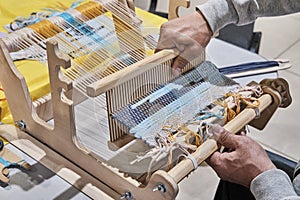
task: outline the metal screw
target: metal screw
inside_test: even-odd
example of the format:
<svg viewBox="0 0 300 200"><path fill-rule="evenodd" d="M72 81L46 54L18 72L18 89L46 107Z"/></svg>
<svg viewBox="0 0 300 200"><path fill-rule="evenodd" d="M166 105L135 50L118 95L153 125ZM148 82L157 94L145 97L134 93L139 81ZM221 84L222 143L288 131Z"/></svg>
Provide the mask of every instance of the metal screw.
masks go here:
<svg viewBox="0 0 300 200"><path fill-rule="evenodd" d="M131 192L125 192L120 198L120 200L133 200L133 194L132 196Z"/></svg>
<svg viewBox="0 0 300 200"><path fill-rule="evenodd" d="M2 151L4 147L4 143L0 138L0 151Z"/></svg>
<svg viewBox="0 0 300 200"><path fill-rule="evenodd" d="M25 122L21 120L22 121L16 121L15 123L17 127L24 131L26 128L26 123Z"/></svg>
<svg viewBox="0 0 300 200"><path fill-rule="evenodd" d="M163 193L165 193L167 189L166 189L165 185L161 184L163 183L158 183L157 185L153 190L153 192L159 191Z"/></svg>

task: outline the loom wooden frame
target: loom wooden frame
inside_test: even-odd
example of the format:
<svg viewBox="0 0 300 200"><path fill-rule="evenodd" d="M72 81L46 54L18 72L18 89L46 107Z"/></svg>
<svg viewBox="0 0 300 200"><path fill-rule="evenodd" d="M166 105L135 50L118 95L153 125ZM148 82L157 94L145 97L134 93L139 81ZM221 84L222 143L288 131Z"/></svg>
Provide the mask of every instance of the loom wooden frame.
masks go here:
<svg viewBox="0 0 300 200"><path fill-rule="evenodd" d="M104 183L111 187L120 194L130 191L135 199L141 199L146 195L151 199L174 199L178 192L178 183L192 171L194 170L193 162L189 159L182 161L168 172L159 170L154 173L146 187L142 187L134 181L130 181L119 173L99 161L96 155L86 150L76 139L76 132L74 118L73 102L64 95L64 93L72 90L72 83L67 80L59 79L60 67L68 68L70 65L69 59L58 52L57 44L47 43L49 61L49 75L52 79L51 84L51 93L53 105L53 117L55 126L52 127L37 116L36 109L33 105L23 76L19 73L11 60L8 52L2 42L0 42L1 49L0 54L1 73L0 78L6 92L7 98L15 120L26 122L26 131L31 135L61 154ZM248 108L240 113L236 118L225 125L224 128L233 133L237 132L256 117L256 110ZM218 148L216 141L212 139L208 139L203 145L201 145L193 155L199 165L201 163ZM281 101L280 95L275 91L270 94L265 94L259 98L260 102L259 112L262 112L272 105L276 109ZM158 184L162 184L167 188L166 192L153 192L153 190ZM15 98L15 94L18 94L18 98Z"/></svg>
<svg viewBox="0 0 300 200"><path fill-rule="evenodd" d="M66 68L70 67L70 60L64 55L60 53L57 44L52 42L47 42L47 49L49 73L51 89L51 96L54 126L51 126L42 119L37 112L39 108L35 107L31 99L25 79L16 68L10 57L9 53L4 43L0 40L0 76L2 85L4 90L15 121L22 121L26 123L25 131L41 142L47 145L91 175L107 185L121 195L127 192L131 193L134 199L143 199L146 195L148 200L165 199L175 199L178 192L178 183L192 171L194 170L194 164L190 159L186 159L178 164L168 172L159 170L154 173L146 186L140 184L134 180L125 177L120 173L100 161L94 153L89 151L76 140L76 131L74 119L74 105L70 97L73 89L72 83L60 75L60 67ZM234 134L256 117L256 113L254 109L247 108L240 113L234 120L225 125L226 129ZM201 145L193 155L199 165L202 162L218 148L216 141L212 139L208 139L203 145ZM265 94L259 99L261 103L259 109L262 112L270 107L273 113L281 102L281 97L278 92L271 91L270 94ZM165 54L161 53L154 56L156 62L162 62L165 58ZM165 189L155 192L153 191L161 184ZM144 62L140 62L135 68L142 68ZM171 55L170 59L177 54L165 51L169 55ZM48 106L46 112L50 111Z"/></svg>

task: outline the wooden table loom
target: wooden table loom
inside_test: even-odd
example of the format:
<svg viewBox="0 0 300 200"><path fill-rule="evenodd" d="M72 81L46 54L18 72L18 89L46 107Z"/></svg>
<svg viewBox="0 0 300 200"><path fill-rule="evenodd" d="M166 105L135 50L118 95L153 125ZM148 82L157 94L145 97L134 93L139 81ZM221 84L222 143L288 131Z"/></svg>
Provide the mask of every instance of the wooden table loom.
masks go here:
<svg viewBox="0 0 300 200"><path fill-rule="evenodd" d="M157 86L173 79L170 68L172 60L178 55L171 50L164 50L150 56L146 56L144 46L143 36L141 36L139 26L130 26L131 23L135 25L139 23L129 8L132 8L132 1L120 1L117 5L123 4L122 14L134 21L128 22L120 17L117 12L112 12L112 19L116 26L125 28L122 30L116 29L121 50L129 41L125 38L132 37L136 38L136 42L129 44L130 51L126 50L133 58L138 54L142 59L137 59L135 63L108 74L93 82L88 82L84 89L85 93L75 100L73 95L78 93L78 89L74 87L75 81L65 77L71 67L71 57L61 52L59 48L59 41L51 39L55 33L47 33L42 36L46 38L47 60L51 90L50 94L36 101L32 102L24 77L16 68L10 56L10 52L17 51L17 47L8 50L5 40L0 42L0 79L14 120L20 128L41 142L45 144L97 179L117 192L124 199L144 199L145 195L149 199L175 199L178 192L178 183L195 169L192 159L184 159L167 172L159 169L153 173L148 181L140 177L136 178L131 177L123 170L118 170L95 152L81 143L77 138L77 133L75 107L85 101L90 97L97 97L104 94L107 108L107 121L109 125L110 143L116 148L120 148L136 139L128 135L128 129L114 121L111 114L131 102L143 96ZM259 98L260 104L259 109L246 108L231 121L225 124L224 128L231 132L236 133L249 123L253 126L262 129L278 107L287 107L291 102L286 81L280 79L263 81L260 83L265 93ZM199 165L214 152L218 149L215 139L207 139L192 155ZM111 7L106 5L107 1L89 1L88 4L80 5L84 7L91 3L95 9L96 15L105 15ZM188 6L188 1L171 1L170 8L176 11L171 16L175 16L179 6ZM188 65L184 71L188 71L205 59L203 55ZM52 123L47 123L48 119L53 119ZM257 112L261 113L257 120ZM124 30L128 31L124 37ZM53 32L60 32L60 29Z"/></svg>

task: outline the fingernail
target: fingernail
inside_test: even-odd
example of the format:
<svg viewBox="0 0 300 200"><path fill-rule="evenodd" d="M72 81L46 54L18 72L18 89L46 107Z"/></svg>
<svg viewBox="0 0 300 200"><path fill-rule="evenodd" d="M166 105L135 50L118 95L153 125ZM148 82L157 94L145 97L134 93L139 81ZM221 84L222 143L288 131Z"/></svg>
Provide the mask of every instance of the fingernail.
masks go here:
<svg viewBox="0 0 300 200"><path fill-rule="evenodd" d="M245 136L246 136L246 132L242 131L241 130L240 135Z"/></svg>
<svg viewBox="0 0 300 200"><path fill-rule="evenodd" d="M224 135L226 132L224 128L218 124L214 124L212 127L212 130L213 136L211 137L217 141L222 144L222 140L223 142L222 138L224 137Z"/></svg>
<svg viewBox="0 0 300 200"><path fill-rule="evenodd" d="M173 67L172 72L175 77L179 77L181 75L182 71L180 68L174 68Z"/></svg>

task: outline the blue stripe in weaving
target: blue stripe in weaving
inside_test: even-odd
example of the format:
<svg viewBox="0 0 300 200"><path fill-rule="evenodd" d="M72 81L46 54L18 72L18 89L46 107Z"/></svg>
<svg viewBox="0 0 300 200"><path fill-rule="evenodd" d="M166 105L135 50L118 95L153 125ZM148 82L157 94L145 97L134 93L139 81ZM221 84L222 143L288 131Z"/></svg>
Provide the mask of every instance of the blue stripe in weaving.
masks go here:
<svg viewBox="0 0 300 200"><path fill-rule="evenodd" d="M12 164L1 157L0 158L0 163L4 165L5 169L6 168L8 167Z"/></svg>
<svg viewBox="0 0 300 200"><path fill-rule="evenodd" d="M70 24L72 25L82 33L87 36L94 40L96 42L100 42L104 40L104 38L99 36L92 28L85 23L84 23L77 19L72 16L71 14L65 12L58 15L58 16L62 18Z"/></svg>

